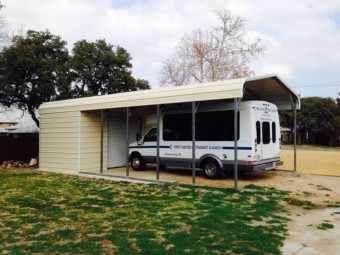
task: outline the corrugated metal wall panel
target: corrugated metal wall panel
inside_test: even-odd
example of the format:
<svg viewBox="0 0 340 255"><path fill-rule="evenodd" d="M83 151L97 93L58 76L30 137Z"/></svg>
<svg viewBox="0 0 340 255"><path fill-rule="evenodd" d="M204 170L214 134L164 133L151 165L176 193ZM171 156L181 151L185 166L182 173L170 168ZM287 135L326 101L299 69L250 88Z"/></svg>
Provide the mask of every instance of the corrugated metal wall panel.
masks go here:
<svg viewBox="0 0 340 255"><path fill-rule="evenodd" d="M49 113L40 115L40 131L39 154L39 165L40 169L45 170L70 171L75 171L77 167L77 152L78 148L76 143L78 135L77 130L77 118L73 117L77 115L77 111L73 112L66 112L49 114Z"/></svg>
<svg viewBox="0 0 340 255"><path fill-rule="evenodd" d="M126 118L122 117L112 116L108 116L108 153L107 157L108 161L107 163L109 168L117 167L126 166ZM136 132L140 131L140 120L131 118L129 125L129 143L131 143L135 140L135 136Z"/></svg>

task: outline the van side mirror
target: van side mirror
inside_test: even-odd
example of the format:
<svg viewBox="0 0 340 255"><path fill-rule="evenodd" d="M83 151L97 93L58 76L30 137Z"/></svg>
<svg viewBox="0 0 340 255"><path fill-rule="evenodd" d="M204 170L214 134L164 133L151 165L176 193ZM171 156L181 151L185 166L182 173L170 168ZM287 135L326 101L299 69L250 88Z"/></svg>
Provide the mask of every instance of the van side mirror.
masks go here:
<svg viewBox="0 0 340 255"><path fill-rule="evenodd" d="M140 132L137 132L136 135L136 140L137 142L141 140L141 136Z"/></svg>

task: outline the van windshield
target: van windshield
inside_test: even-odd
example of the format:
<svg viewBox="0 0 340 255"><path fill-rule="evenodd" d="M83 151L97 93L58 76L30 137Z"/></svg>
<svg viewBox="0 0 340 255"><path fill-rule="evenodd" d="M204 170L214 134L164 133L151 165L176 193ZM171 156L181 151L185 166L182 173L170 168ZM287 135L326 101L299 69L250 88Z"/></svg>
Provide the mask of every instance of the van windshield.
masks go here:
<svg viewBox="0 0 340 255"><path fill-rule="evenodd" d="M152 142L157 141L157 128L152 128L152 130L151 128L147 134L146 134L144 138L144 142Z"/></svg>

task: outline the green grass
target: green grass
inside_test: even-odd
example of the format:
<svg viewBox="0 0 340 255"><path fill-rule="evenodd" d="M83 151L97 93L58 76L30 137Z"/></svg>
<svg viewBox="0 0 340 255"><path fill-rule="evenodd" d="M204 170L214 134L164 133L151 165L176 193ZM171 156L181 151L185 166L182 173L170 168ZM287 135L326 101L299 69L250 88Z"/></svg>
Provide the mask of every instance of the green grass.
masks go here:
<svg viewBox="0 0 340 255"><path fill-rule="evenodd" d="M310 201L306 200L302 200L294 196L290 196L283 199L289 203L287 204L290 204L296 206L302 207L304 209L309 210L317 208L318 206Z"/></svg>
<svg viewBox="0 0 340 255"><path fill-rule="evenodd" d="M323 222L319 224L317 228L323 230L325 230L335 228L333 227L335 226L328 221L327 220L323 221Z"/></svg>
<svg viewBox="0 0 340 255"><path fill-rule="evenodd" d="M287 234L286 224L288 219L277 214L285 210L280 203L287 197L289 193L270 188L265 188L253 185L249 185L240 191L207 187L197 187L181 185L153 184L138 184L85 178L40 172L33 170L0 170L0 254L173 254L281 254L280 249Z"/></svg>
<svg viewBox="0 0 340 255"><path fill-rule="evenodd" d="M332 190L326 187L321 185L317 185L317 189L319 190L323 190L330 191Z"/></svg>

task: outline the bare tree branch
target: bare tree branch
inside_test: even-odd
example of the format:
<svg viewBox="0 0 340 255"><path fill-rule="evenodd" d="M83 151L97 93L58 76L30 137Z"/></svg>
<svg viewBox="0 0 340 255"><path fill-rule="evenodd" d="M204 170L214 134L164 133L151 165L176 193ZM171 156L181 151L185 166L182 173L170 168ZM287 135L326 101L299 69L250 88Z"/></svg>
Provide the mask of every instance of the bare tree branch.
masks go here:
<svg viewBox="0 0 340 255"><path fill-rule="evenodd" d="M259 37L251 38L247 35L245 29L246 21L243 17L232 15L230 11L224 9L215 12L221 24L220 25L204 32L200 29L195 30L190 34L184 36L176 48L173 56L164 62L160 75L160 82L161 86L178 86L189 83L199 83L211 81L244 77L254 75L254 73L250 68L250 61L264 53L265 49Z"/></svg>

